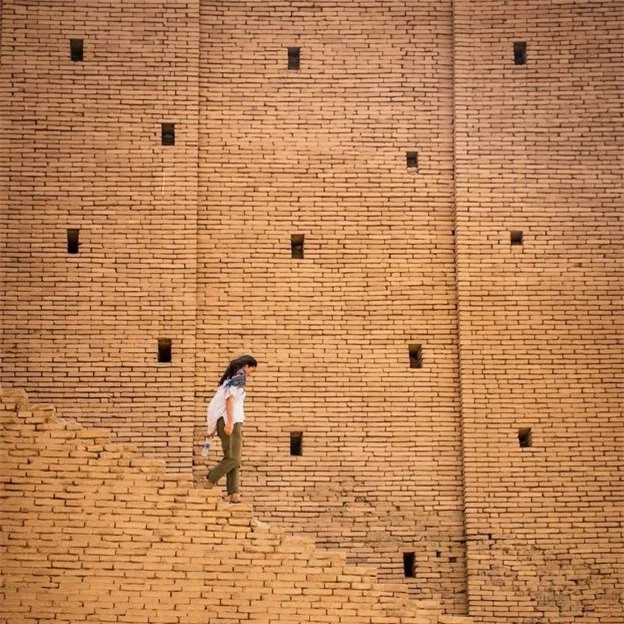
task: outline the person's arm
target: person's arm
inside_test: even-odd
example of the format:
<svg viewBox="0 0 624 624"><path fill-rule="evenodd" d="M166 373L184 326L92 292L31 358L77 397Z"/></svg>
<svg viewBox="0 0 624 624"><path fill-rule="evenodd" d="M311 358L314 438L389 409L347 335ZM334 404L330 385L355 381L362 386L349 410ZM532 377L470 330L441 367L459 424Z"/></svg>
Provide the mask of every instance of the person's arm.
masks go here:
<svg viewBox="0 0 624 624"><path fill-rule="evenodd" d="M231 395L226 398L225 404L226 410L225 426L224 431L227 436L231 435L233 431L234 425L234 397Z"/></svg>

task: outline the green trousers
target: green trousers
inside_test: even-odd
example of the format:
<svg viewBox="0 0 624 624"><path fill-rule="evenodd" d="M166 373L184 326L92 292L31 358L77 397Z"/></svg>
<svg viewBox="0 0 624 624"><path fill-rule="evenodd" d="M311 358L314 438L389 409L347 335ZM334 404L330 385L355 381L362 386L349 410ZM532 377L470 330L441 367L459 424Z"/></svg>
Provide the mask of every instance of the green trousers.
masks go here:
<svg viewBox="0 0 624 624"><path fill-rule="evenodd" d="M238 493L240 488L240 472L242 445L242 423L235 423L233 431L231 435L225 435L225 422L223 418L220 418L217 423L217 432L221 442L223 453L223 459L209 472L207 477L210 482L215 484L225 475L227 475L227 494L233 494Z"/></svg>

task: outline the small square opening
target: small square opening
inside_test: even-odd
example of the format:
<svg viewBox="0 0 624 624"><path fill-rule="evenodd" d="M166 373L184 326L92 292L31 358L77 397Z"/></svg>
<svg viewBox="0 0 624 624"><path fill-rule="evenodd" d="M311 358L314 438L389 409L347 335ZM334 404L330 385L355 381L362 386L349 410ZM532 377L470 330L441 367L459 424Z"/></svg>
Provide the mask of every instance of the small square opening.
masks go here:
<svg viewBox="0 0 624 624"><path fill-rule="evenodd" d="M422 346L413 344L409 346L409 362L410 368L423 368L423 359Z"/></svg>
<svg viewBox="0 0 624 624"><path fill-rule="evenodd" d="M290 432L290 456L302 456L302 452L303 432Z"/></svg>
<svg viewBox="0 0 624 624"><path fill-rule="evenodd" d="M79 62L83 61L84 56L83 47L83 39L70 39L70 57L73 62Z"/></svg>
<svg viewBox="0 0 624 624"><path fill-rule="evenodd" d="M294 259L304 259L304 235L295 234L297 235L291 235L291 257Z"/></svg>
<svg viewBox="0 0 624 624"><path fill-rule="evenodd" d="M70 254L77 254L79 251L80 242L79 244L79 234L80 230L76 228L67 229L67 252Z"/></svg>
<svg viewBox="0 0 624 624"><path fill-rule="evenodd" d="M288 47L288 69L292 70L296 70L300 69L300 47Z"/></svg>
<svg viewBox="0 0 624 624"><path fill-rule="evenodd" d="M414 552L403 552L403 560L404 574L405 578L415 578L416 569L415 554Z"/></svg>
<svg viewBox="0 0 624 624"><path fill-rule="evenodd" d="M165 338L158 340L158 363L172 363L172 343L171 339Z"/></svg>
<svg viewBox="0 0 624 624"><path fill-rule="evenodd" d="M161 137L162 145L171 146L175 144L175 124L171 123L162 123L161 128Z"/></svg>
<svg viewBox="0 0 624 624"><path fill-rule="evenodd" d="M414 151L408 151L410 152L406 152L406 164L408 168L418 168L418 152Z"/></svg>
<svg viewBox="0 0 624 624"><path fill-rule="evenodd" d="M521 231L511 231L510 234L510 244L513 246L522 246L523 244L523 232Z"/></svg>
<svg viewBox="0 0 624 624"><path fill-rule="evenodd" d="M527 44L523 40L518 42L514 42L513 46L514 58L514 63L517 65L525 65L527 62Z"/></svg>
<svg viewBox="0 0 624 624"><path fill-rule="evenodd" d="M519 446L522 448L527 448L532 446L532 428L520 428L518 431L518 436Z"/></svg>

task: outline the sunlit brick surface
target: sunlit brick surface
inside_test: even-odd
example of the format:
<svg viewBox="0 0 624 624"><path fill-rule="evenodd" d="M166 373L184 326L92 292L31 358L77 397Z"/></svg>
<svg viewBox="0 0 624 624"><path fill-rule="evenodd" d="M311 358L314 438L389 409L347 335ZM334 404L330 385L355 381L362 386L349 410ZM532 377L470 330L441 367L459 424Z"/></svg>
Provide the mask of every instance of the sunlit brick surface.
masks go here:
<svg viewBox="0 0 624 624"><path fill-rule="evenodd" d="M1 174L2 387L24 387L33 401L53 402L61 416L110 431L112 437L164 462L169 473L193 474L198 485L208 462L199 456L205 408L230 357L249 351L260 361L246 404L243 488L257 518L345 553L347 563L374 566L381 581L400 584L413 599L436 601L449 616L469 614L480 624L622 624L621 512L622 414L622 224L622 2L484 2L419 0L130 2L60 2L0 1Z"/></svg>

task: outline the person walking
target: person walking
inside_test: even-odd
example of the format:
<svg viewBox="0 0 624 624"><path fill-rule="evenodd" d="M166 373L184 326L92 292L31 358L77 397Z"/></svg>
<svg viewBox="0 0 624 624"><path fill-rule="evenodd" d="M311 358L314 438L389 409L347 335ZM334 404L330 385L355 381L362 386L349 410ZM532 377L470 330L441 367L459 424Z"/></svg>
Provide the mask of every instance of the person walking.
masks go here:
<svg viewBox="0 0 624 624"><path fill-rule="evenodd" d="M212 436L216 433L220 438L223 454L222 460L208 472L206 477L209 487L213 487L222 477L226 475L226 484L229 501L233 503L240 503L240 473L242 446L242 428L245 420L244 407L247 380L253 375L258 363L252 355L244 355L232 360L221 377L218 388L208 407L207 414L207 430L208 436Z"/></svg>

